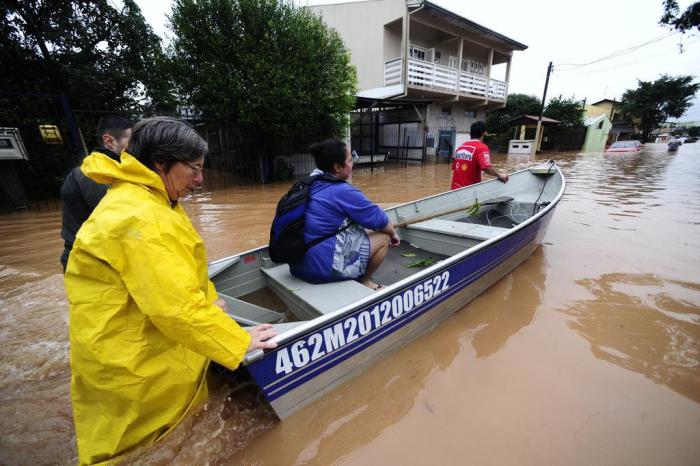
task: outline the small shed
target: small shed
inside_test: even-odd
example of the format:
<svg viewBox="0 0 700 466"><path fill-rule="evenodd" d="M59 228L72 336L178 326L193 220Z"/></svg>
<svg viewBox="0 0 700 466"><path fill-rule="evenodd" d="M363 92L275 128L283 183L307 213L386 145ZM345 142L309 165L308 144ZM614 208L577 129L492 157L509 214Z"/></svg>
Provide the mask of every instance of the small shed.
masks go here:
<svg viewBox="0 0 700 466"><path fill-rule="evenodd" d="M612 123L607 114L601 114L601 115L590 117L583 122L587 129L584 143L581 152L602 152L604 149L609 136L610 131L612 127Z"/></svg>
<svg viewBox="0 0 700 466"><path fill-rule="evenodd" d="M539 136L539 141L534 141L536 134L536 130L539 118L538 116L528 115L526 114L519 117L509 120L507 124L515 127L514 135L514 139L510 141L509 148L513 148L518 145L518 141L523 141L534 144L528 147L532 149L528 153L535 154L536 148L540 148L545 126L557 126L560 122L556 120L543 116L541 121L542 129ZM515 153L524 153L522 152L512 152Z"/></svg>
<svg viewBox="0 0 700 466"><path fill-rule="evenodd" d="M673 139L673 135L671 133L665 132L666 133L661 133L656 137L654 142L657 143L666 143Z"/></svg>

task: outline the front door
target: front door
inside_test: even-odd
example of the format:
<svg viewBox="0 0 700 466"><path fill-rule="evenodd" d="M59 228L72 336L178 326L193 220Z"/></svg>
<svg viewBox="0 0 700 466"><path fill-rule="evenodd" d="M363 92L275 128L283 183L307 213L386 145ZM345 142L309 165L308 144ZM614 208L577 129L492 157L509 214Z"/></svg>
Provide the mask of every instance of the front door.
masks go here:
<svg viewBox="0 0 700 466"><path fill-rule="evenodd" d="M448 67L455 69L457 69L459 68L458 64L459 62L458 57L450 55L449 54L448 61Z"/></svg>
<svg viewBox="0 0 700 466"><path fill-rule="evenodd" d="M410 46L409 53L409 57L421 60L425 60L426 50L425 48L415 45L411 44Z"/></svg>
<svg viewBox="0 0 700 466"><path fill-rule="evenodd" d="M449 157L454 153L455 134L455 130L440 130L439 134L439 138L437 150L437 155L443 157Z"/></svg>

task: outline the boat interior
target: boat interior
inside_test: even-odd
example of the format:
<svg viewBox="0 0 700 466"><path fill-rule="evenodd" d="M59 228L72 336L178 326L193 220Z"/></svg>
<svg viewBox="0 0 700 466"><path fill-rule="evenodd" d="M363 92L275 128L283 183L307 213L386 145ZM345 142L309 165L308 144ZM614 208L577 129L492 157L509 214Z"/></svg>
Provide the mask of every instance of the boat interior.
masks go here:
<svg viewBox="0 0 700 466"><path fill-rule="evenodd" d="M374 281L387 287L447 258L462 252L505 233L529 218L553 200L561 185L546 187L546 179L551 173L543 175L525 169L524 177L513 176L507 185L482 183L480 191L452 191L387 210L387 214L397 227L402 244L389 250L387 256L373 277ZM336 311L377 292L353 280L323 284L310 284L292 275L287 264L276 264L268 257L266 247L210 264L210 275L221 297L227 301L229 314L242 326L252 326L264 323L273 323L280 334L302 323Z"/></svg>

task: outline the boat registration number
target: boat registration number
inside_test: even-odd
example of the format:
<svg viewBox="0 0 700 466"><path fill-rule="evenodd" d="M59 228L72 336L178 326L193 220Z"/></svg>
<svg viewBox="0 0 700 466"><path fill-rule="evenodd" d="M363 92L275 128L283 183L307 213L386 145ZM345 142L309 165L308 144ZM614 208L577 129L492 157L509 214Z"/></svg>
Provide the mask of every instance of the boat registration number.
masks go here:
<svg viewBox="0 0 700 466"><path fill-rule="evenodd" d="M371 310L367 309L346 318L329 327L305 337L277 351L275 369L277 374L288 374L309 364L347 345L366 337L374 332L418 308L448 289L450 276L449 271L444 272L416 285L373 306Z"/></svg>

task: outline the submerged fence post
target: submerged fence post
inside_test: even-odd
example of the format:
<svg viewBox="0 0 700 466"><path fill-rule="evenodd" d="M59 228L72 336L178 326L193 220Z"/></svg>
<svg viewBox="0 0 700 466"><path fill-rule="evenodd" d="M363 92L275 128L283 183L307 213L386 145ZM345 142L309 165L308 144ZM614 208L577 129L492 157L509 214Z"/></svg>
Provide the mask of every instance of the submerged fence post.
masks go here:
<svg viewBox="0 0 700 466"><path fill-rule="evenodd" d="M71 108L69 100L65 94L59 94L58 97L62 107L69 133L71 144L74 154L78 156L81 160L86 154L86 150L79 132L77 124Z"/></svg>

